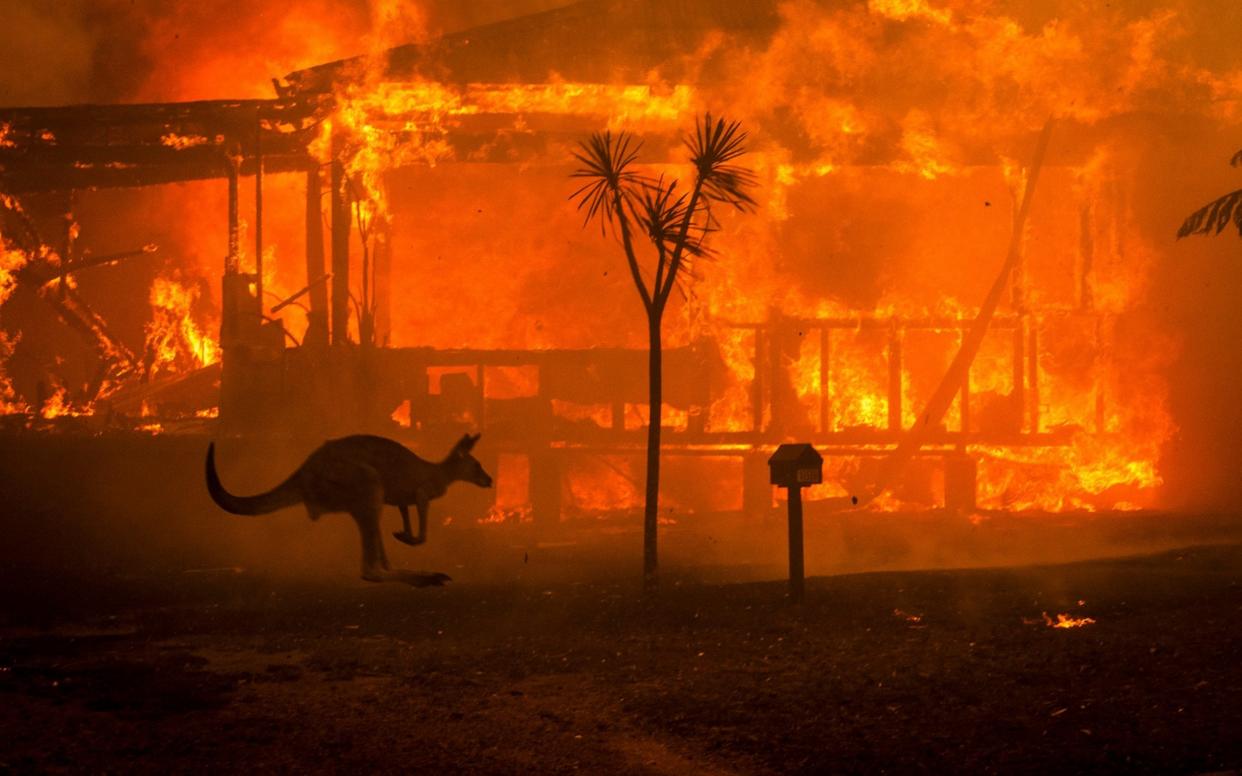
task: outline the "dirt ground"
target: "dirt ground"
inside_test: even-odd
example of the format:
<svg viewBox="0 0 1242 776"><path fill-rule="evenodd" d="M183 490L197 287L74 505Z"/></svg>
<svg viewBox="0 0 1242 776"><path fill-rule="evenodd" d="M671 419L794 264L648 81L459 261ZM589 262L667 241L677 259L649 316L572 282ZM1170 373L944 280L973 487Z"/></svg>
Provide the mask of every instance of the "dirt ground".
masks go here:
<svg viewBox="0 0 1242 776"><path fill-rule="evenodd" d="M429 544L414 549L387 542L396 565L448 572L455 580L442 590L366 584L358 579L359 541L348 519L329 516L313 524L296 508L263 518L234 518L212 506L201 483L205 438L21 435L0 436L0 771L181 772L259 771L492 773L1045 772L1125 771L1198 773L1242 768L1242 522L1237 514L916 515L807 513L807 602L795 607L784 600L785 527L779 516L680 515L662 531L663 587L645 600L638 589L638 517L557 527L471 525L467 489L435 503ZM221 474L240 492L270 487L300 452L233 447ZM1044 613L1095 619L1079 629L1049 628Z"/></svg>
<svg viewBox="0 0 1242 776"><path fill-rule="evenodd" d="M0 769L91 771L364 771L530 773L579 771L626 773L1208 771L1242 767L1242 545L1194 548L1143 557L1026 568L857 574L811 579L805 605L788 605L780 582L718 584L672 579L646 601L627 583L494 586L468 583L428 589L277 578L228 568L162 575L40 575L10 563L2 576L8 599L0 635ZM1091 617L1096 622L1073 630L1048 627L1042 613Z"/></svg>

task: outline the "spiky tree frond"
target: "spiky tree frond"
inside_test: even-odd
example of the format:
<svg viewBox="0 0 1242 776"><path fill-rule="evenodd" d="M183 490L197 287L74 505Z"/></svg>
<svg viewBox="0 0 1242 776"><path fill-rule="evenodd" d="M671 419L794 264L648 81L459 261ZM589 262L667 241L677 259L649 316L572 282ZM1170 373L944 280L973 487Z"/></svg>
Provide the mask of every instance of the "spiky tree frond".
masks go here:
<svg viewBox="0 0 1242 776"><path fill-rule="evenodd" d="M701 123L696 123L694 135L685 139L707 200L727 204L743 210L753 208L756 203L747 190L753 187L758 180L751 170L731 163L745 153L746 132L741 131L740 122L727 122L723 119L712 120L711 114L706 114Z"/></svg>
<svg viewBox="0 0 1242 776"><path fill-rule="evenodd" d="M641 189L634 205L634 217L643 227L649 240L660 250L672 254L682 238L682 228L689 214L688 196L686 192L677 193L677 180L666 182L662 176L655 181L646 183ZM691 219L684 241L684 252L690 256L704 256L709 252L704 242L706 236L711 230L708 222L696 223Z"/></svg>
<svg viewBox="0 0 1242 776"><path fill-rule="evenodd" d="M1236 190L1217 199L1188 216L1176 234L1178 238L1199 234L1211 235L1220 233L1232 222L1242 236L1242 190ZM1238 157L1242 157L1241 151Z"/></svg>
<svg viewBox="0 0 1242 776"><path fill-rule="evenodd" d="M585 179L585 183L569 196L576 201L578 210L585 211L584 225L597 217L600 221L601 230L626 214L618 211L618 202L623 204L632 197L633 190L642 184L642 177L632 170L642 143L635 142L629 133L622 132L614 136L608 131L594 133L588 141L579 144L579 150L572 155L584 165L573 173L572 177Z"/></svg>
<svg viewBox="0 0 1242 776"><path fill-rule="evenodd" d="M1189 215L1178 230L1176 237L1180 238L1196 234L1212 235L1221 233L1230 223L1234 224L1242 237L1242 190L1237 190L1215 200ZM1242 150L1238 150L1230 159L1230 164L1235 167L1242 166Z"/></svg>

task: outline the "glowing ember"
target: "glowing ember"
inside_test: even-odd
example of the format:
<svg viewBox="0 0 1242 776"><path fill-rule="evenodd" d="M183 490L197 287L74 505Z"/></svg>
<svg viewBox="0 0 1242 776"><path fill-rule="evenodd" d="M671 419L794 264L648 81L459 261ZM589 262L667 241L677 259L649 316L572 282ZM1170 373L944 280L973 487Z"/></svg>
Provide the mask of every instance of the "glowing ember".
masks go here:
<svg viewBox="0 0 1242 776"><path fill-rule="evenodd" d="M1049 627L1063 629L1078 628L1093 624L1097 621L1090 617L1077 617L1064 613L1058 613L1055 620L1049 616L1047 612L1043 612L1042 617L1045 624Z"/></svg>
<svg viewBox="0 0 1242 776"><path fill-rule="evenodd" d="M186 136L175 133L168 133L161 136L161 143L166 146L178 150L183 150L207 144L211 142L209 138L199 135Z"/></svg>
<svg viewBox="0 0 1242 776"><path fill-rule="evenodd" d="M912 624L920 624L923 619L923 615L908 613L901 609L893 609L893 616L899 619L901 619Z"/></svg>

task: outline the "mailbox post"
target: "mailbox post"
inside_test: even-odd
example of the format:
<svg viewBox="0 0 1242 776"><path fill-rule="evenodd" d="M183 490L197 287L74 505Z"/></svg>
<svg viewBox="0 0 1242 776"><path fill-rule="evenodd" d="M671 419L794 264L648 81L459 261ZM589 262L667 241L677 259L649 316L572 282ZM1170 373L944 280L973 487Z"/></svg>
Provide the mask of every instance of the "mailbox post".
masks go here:
<svg viewBox="0 0 1242 776"><path fill-rule="evenodd" d="M822 456L809 444L782 444L769 459L770 483L787 489L789 545L790 600L801 603L804 596L804 568L803 523L801 492L803 487L822 482Z"/></svg>

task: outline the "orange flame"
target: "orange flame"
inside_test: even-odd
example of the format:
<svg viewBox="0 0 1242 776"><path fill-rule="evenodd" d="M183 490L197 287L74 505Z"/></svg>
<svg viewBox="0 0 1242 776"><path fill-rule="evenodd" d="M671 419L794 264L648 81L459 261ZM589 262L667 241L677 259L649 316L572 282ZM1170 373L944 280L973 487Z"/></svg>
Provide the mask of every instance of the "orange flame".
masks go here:
<svg viewBox="0 0 1242 776"><path fill-rule="evenodd" d="M188 287L175 278L157 277L152 284L149 298L153 315L146 327L146 353L150 363L149 374L183 372L206 366L219 360L220 354L219 346L194 319L192 312L199 293L196 287Z"/></svg>

